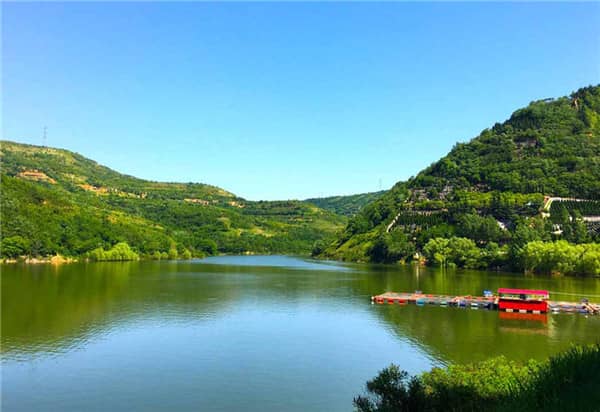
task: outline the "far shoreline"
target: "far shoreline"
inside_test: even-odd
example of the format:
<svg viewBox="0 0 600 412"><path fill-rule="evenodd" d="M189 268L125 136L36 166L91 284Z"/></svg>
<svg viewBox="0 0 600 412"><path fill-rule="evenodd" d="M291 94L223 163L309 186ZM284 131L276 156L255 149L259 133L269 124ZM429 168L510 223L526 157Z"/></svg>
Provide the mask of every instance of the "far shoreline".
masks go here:
<svg viewBox="0 0 600 412"><path fill-rule="evenodd" d="M244 256L286 256L312 259L316 261L325 261L343 264L352 263L358 264L381 265L392 267L399 267L416 266L425 268L459 270L464 270L464 268L457 267L451 268L442 268L435 266L429 266L422 262L417 263L413 261L409 262L382 263L378 263L359 261L352 261L332 258L330 257L326 258L309 254L306 255L298 254L252 252L247 252L238 254L230 254L224 253L215 255L197 256L186 259L181 258L177 259L154 259L150 257L140 257L139 259L119 260L105 260L99 261L90 259L86 257L66 257L61 255L57 255L42 257L32 257L6 258L0 260L0 265L16 265L20 264L25 266L48 265L58 266L63 264L82 263L114 263L159 261L170 262L182 262L208 258L209 257ZM561 273L541 274L522 272L516 272L501 268L472 269L481 272L521 276L525 277L544 278L562 278L560 277L573 278L600 279L600 276L591 276L578 274L570 275L566 275Z"/></svg>

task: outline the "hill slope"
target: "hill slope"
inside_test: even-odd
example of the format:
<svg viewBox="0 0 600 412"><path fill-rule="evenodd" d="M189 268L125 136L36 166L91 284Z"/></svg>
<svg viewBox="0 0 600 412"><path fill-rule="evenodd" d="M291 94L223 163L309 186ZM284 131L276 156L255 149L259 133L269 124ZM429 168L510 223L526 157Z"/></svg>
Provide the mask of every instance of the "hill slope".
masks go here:
<svg viewBox="0 0 600 412"><path fill-rule="evenodd" d="M187 255L187 250L195 255L222 253L309 253L315 241L330 238L346 223L344 218L310 204L298 201L252 202L238 197L222 189L204 184L151 182L118 173L78 154L65 150L27 145L3 141L0 152L2 163L1 183L2 187L1 226L3 242L3 256L19 254L40 255L60 254L74 256L84 254L98 247L108 248L119 242L127 242L139 253L151 255L176 251L180 255Z"/></svg>
<svg viewBox="0 0 600 412"><path fill-rule="evenodd" d="M535 228L536 234L528 233L532 240L566 239L574 243L590 242L593 235L582 233L580 214L600 215L600 202L588 202L584 210L577 210L580 203L572 202L567 212L553 213L552 219L538 219L545 195L599 200L600 194L600 86L581 88L568 97L535 101L525 108L518 110L504 123L498 123L467 143L459 143L444 157L405 182L400 182L374 202L362 209L349 223L337 240L326 249L325 255L348 260L383 261L410 260L415 252L424 253L426 244L432 239L457 236L470 239L481 248L493 242L492 248L504 244L517 245L517 238L529 229Z"/></svg>
<svg viewBox="0 0 600 412"><path fill-rule="evenodd" d="M331 196L327 197L306 199L305 201L313 204L323 209L328 210L337 214L351 217L360 211L363 207L381 197L386 191L379 191L377 192L372 192L352 195L338 196Z"/></svg>

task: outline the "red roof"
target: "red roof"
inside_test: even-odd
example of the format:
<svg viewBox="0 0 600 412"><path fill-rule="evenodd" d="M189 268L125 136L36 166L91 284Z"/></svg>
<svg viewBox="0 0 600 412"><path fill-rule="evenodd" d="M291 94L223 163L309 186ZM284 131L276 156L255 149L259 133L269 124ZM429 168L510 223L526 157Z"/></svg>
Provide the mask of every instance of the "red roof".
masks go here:
<svg viewBox="0 0 600 412"><path fill-rule="evenodd" d="M537 295L541 295L548 296L549 292L546 290L535 290L521 289L499 288L498 291L499 294L514 294Z"/></svg>

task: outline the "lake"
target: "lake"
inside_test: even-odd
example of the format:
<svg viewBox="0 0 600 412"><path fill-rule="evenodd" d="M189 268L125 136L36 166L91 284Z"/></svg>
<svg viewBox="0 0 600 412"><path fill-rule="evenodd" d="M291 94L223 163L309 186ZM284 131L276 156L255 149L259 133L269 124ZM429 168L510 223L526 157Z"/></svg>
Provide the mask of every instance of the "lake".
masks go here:
<svg viewBox="0 0 600 412"><path fill-rule="evenodd" d="M482 294L482 290L503 287L550 289L552 299L577 300L585 296L600 302L600 279L540 278L500 273L382 265L364 265L316 261L284 256L225 256L189 261L138 262L53 265L3 265L1 281L2 407L5 411L108 411L142 410L249 411L352 411L352 398L363 391L365 382L393 361L413 374L452 362L463 363L500 355L517 360L546 357L574 343L593 343L600 339L600 318L566 314L550 315L539 320L505 319L494 311L426 306L371 305L370 296L387 291L412 291L419 289L427 293Z"/></svg>

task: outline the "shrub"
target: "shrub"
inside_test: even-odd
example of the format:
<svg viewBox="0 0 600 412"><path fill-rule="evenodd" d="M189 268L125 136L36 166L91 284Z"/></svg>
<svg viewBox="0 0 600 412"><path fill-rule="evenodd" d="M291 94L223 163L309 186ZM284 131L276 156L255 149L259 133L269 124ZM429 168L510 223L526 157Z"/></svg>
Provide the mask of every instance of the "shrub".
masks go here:
<svg viewBox="0 0 600 412"><path fill-rule="evenodd" d="M463 365L452 365L445 368L435 368L419 376L411 376L396 365L392 365L382 371L366 384L368 395L354 397L354 405L359 412L424 411L473 411L477 410L494 411L536 410L555 411L576 410L596 410L600 402L600 382L597 378L600 374L600 344L588 346L575 346L543 362L531 360L524 364L518 364L503 357L499 357L475 364Z"/></svg>
<svg viewBox="0 0 600 412"><path fill-rule="evenodd" d="M115 245L107 251L100 247L95 249L88 253L88 259L95 261L120 261L139 260L139 255L131 249L129 245L125 242L120 242Z"/></svg>

